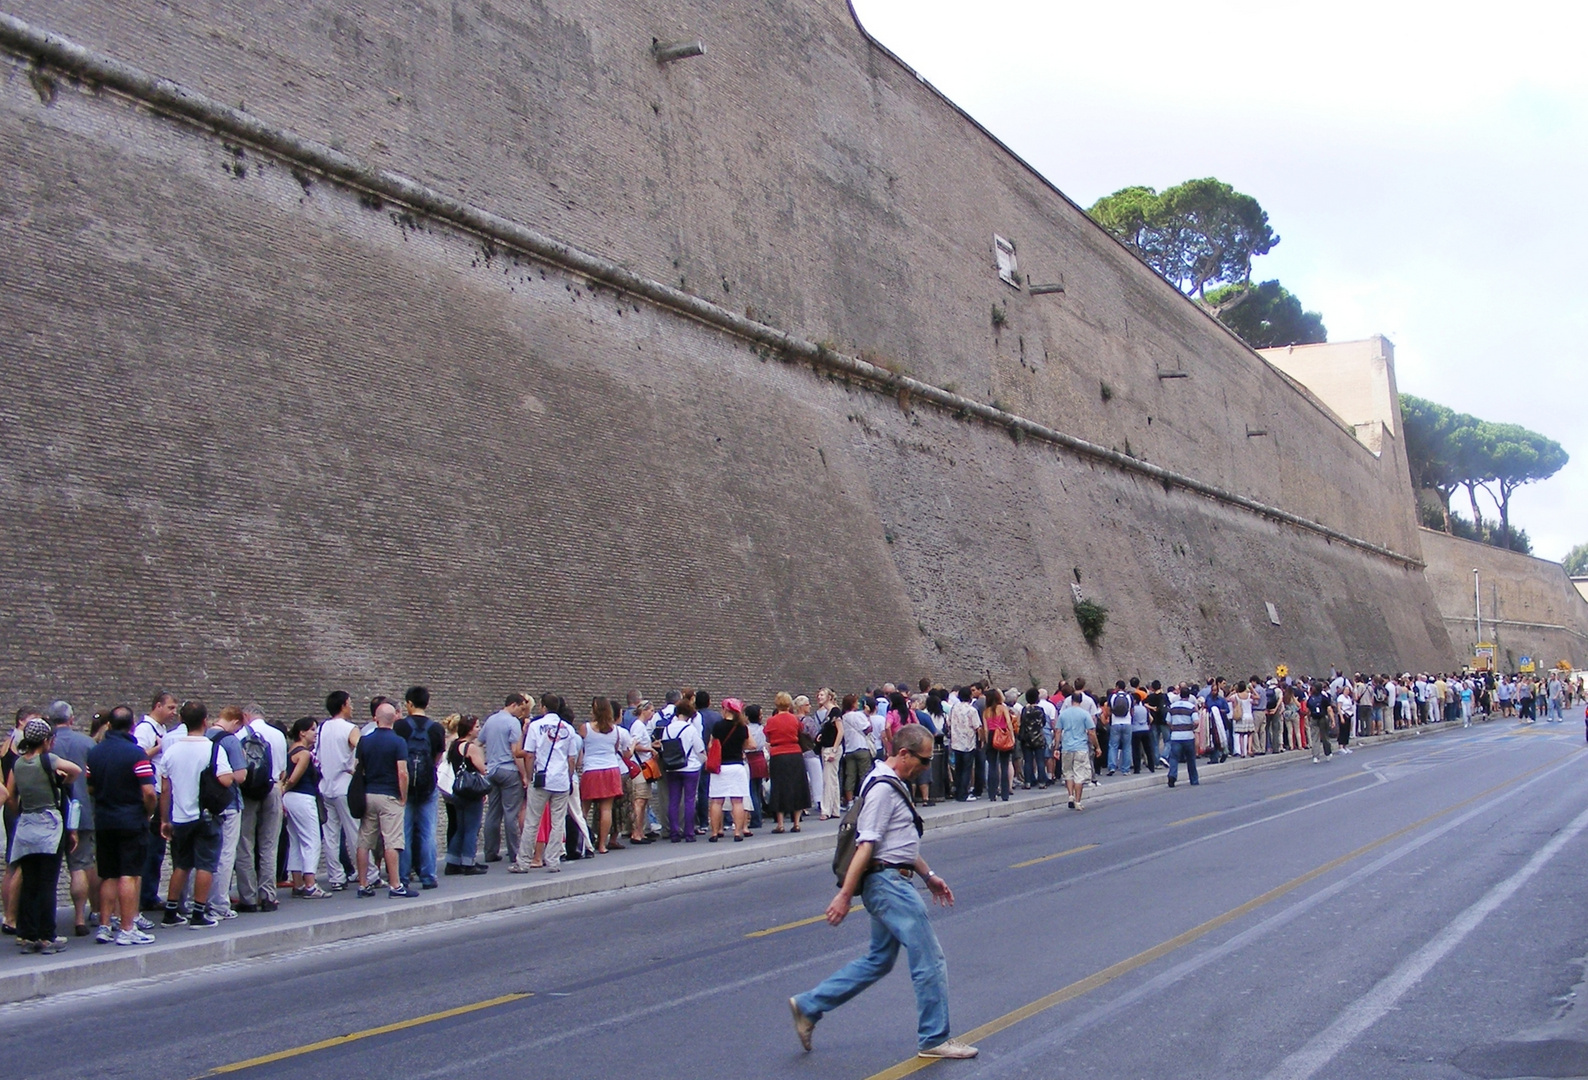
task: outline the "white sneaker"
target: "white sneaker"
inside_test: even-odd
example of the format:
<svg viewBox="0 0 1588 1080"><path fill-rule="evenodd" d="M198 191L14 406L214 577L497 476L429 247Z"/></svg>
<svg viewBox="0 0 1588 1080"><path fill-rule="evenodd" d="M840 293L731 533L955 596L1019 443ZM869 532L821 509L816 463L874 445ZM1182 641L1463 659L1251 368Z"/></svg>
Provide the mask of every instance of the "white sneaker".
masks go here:
<svg viewBox="0 0 1588 1080"><path fill-rule="evenodd" d="M110 944L117 938L117 930L107 923L100 925L96 933L95 938L96 944Z"/></svg>
<svg viewBox="0 0 1588 1080"><path fill-rule="evenodd" d="M134 929L129 931L123 930L116 933L115 944L119 946L131 946L152 944L156 939L151 935L140 930Z"/></svg>
<svg viewBox="0 0 1588 1080"><path fill-rule="evenodd" d="M979 1052L978 1048L949 1039L932 1047L923 1049L918 1052L918 1058L935 1059L971 1059L976 1057Z"/></svg>

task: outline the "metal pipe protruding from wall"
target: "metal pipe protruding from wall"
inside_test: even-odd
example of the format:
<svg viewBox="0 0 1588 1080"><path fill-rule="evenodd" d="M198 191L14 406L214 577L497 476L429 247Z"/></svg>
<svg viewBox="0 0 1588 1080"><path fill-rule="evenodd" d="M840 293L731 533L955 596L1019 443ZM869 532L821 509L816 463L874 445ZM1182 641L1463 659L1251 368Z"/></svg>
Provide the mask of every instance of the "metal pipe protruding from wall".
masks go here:
<svg viewBox="0 0 1588 1080"><path fill-rule="evenodd" d="M702 40L697 39L692 41L663 43L654 39L651 50L658 63L664 64L679 60L703 55L706 51Z"/></svg>

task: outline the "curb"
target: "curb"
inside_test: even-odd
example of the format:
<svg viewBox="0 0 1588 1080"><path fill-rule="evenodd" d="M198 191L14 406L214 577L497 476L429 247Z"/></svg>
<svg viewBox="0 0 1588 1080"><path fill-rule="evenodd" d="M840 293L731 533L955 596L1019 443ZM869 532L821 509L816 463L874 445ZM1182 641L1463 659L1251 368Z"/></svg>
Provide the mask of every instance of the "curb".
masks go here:
<svg viewBox="0 0 1588 1080"><path fill-rule="evenodd" d="M33 970L0 974L0 1004L13 1003L135 979L183 973L197 968L387 932L426 927L547 901L583 896L831 850L835 835L824 832L763 846L709 849L680 858L583 873L533 876L531 880L467 896L441 897L340 915L320 922L242 931L226 937L173 942L131 952L111 946L112 953L70 954L62 963ZM1052 809L1068 802L1062 784L1055 790L1026 795L1019 802L940 805L924 811L928 828L937 829ZM1214 779L1309 759L1307 750L1228 762L1198 770ZM1112 801L1156 787L1166 787L1166 776L1152 774L1130 776L1106 786L1087 797L1088 805ZM1424 728L1359 739L1357 745L1376 746L1424 734Z"/></svg>

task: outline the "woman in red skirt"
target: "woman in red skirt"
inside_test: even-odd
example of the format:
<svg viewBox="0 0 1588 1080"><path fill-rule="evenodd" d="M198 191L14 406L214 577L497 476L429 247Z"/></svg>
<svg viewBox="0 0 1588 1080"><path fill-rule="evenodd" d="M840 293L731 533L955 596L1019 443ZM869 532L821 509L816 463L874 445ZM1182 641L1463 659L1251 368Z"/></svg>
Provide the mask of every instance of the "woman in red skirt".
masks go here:
<svg viewBox="0 0 1588 1080"><path fill-rule="evenodd" d="M584 742L583 755L583 771L580 782L580 798L586 804L594 804L597 811L596 850L598 854L625 847L614 836L614 802L623 795L623 780L632 748L628 733L616 725L610 703L604 698L597 698L593 704L593 718L589 724L581 725L580 734Z"/></svg>

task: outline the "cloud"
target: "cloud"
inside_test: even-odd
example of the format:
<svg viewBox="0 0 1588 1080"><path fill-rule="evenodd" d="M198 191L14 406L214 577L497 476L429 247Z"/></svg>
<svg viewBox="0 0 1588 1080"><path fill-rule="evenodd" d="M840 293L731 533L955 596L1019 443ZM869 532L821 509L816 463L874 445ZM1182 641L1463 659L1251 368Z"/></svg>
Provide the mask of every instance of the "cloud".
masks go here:
<svg viewBox="0 0 1588 1080"><path fill-rule="evenodd" d="M1283 241L1253 272L1280 279L1324 318L1334 341L1385 333L1396 345L1401 388L1486 418L1524 424L1562 442L1574 459L1557 477L1517 494L1512 518L1532 534L1538 554L1556 558L1588 537L1588 435L1579 435L1570 392L1580 381L1588 311L1577 295L1576 255L1588 249L1588 202L1576 196L1588 167L1588 68L1577 53L1588 28L1588 5L1513 2L1502 19L1464 19L1440 5L1351 1L1305 8L1239 1L1210 9L1179 4L1081 5L1012 0L988 9L934 0L855 0L865 27L1082 205L1128 184L1170 185L1192 177L1216 175L1262 201Z"/></svg>

